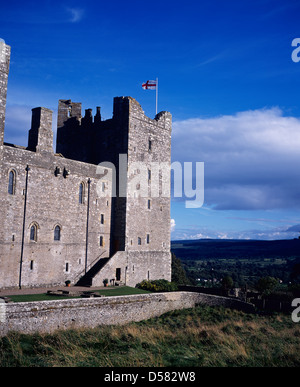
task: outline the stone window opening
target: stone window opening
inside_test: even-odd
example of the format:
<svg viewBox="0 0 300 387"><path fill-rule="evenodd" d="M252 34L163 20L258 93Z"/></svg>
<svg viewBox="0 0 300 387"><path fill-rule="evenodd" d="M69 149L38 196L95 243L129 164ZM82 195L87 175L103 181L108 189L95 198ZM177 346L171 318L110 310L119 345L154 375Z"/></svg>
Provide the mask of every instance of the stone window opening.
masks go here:
<svg viewBox="0 0 300 387"><path fill-rule="evenodd" d="M61 239L61 227L58 225L56 225L54 231L54 241L60 241Z"/></svg>
<svg viewBox="0 0 300 387"><path fill-rule="evenodd" d="M30 262L30 270L33 270L34 266L34 262L32 259Z"/></svg>
<svg viewBox="0 0 300 387"><path fill-rule="evenodd" d="M37 229L35 225L32 225L30 229L30 241L35 241L36 243L37 239Z"/></svg>
<svg viewBox="0 0 300 387"><path fill-rule="evenodd" d="M152 149L152 140L149 139L148 146L148 150L151 151Z"/></svg>
<svg viewBox="0 0 300 387"><path fill-rule="evenodd" d="M69 263L66 263L65 270L67 272L69 272Z"/></svg>
<svg viewBox="0 0 300 387"><path fill-rule="evenodd" d="M121 268L116 268L116 281L121 281Z"/></svg>
<svg viewBox="0 0 300 387"><path fill-rule="evenodd" d="M150 211L151 207L151 201L152 200L148 199L147 207Z"/></svg>
<svg viewBox="0 0 300 387"><path fill-rule="evenodd" d="M38 225L35 221L34 223L33 223L29 226L30 232L29 238L31 242L37 242L37 235L39 226Z"/></svg>
<svg viewBox="0 0 300 387"><path fill-rule="evenodd" d="M13 170L12 169L9 173L8 186L8 193L11 195L15 195L16 178L16 172Z"/></svg>
<svg viewBox="0 0 300 387"><path fill-rule="evenodd" d="M103 247L104 247L104 237L102 236L100 236L100 246Z"/></svg>
<svg viewBox="0 0 300 387"><path fill-rule="evenodd" d="M101 214L100 219L100 223L103 225L105 222L104 218L104 214Z"/></svg>
<svg viewBox="0 0 300 387"><path fill-rule="evenodd" d="M142 245L142 241L140 237L138 237L138 245Z"/></svg>
<svg viewBox="0 0 300 387"><path fill-rule="evenodd" d="M85 190L84 183L80 183L79 188L79 204L84 204L84 198Z"/></svg>
<svg viewBox="0 0 300 387"><path fill-rule="evenodd" d="M147 234L146 237L146 243L149 244L150 242L150 234Z"/></svg>

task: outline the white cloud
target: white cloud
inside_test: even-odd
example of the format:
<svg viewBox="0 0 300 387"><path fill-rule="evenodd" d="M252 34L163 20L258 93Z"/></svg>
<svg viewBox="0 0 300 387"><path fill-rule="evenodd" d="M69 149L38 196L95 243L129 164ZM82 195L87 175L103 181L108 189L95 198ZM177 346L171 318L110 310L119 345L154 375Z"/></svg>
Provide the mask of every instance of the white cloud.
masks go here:
<svg viewBox="0 0 300 387"><path fill-rule="evenodd" d="M174 232L172 236L172 240L184 240L207 239L233 239L248 240L252 239L261 240L289 239L294 238L298 238L300 230L300 224L299 227L294 229L288 229L285 227L276 227L268 229L235 230L223 231L218 230L210 229L206 227L199 227L201 230L201 232L193 232L193 230L182 229L177 229L175 233Z"/></svg>
<svg viewBox="0 0 300 387"><path fill-rule="evenodd" d="M211 118L197 118L173 123L172 156L173 161L203 161L205 165L205 204L216 209L247 209L300 208L300 119L284 116L282 110L278 108L240 112L236 114Z"/></svg>
<svg viewBox="0 0 300 387"><path fill-rule="evenodd" d="M171 232L175 231L175 225L176 227L175 219L171 219Z"/></svg>
<svg viewBox="0 0 300 387"><path fill-rule="evenodd" d="M67 12L69 13L70 17L69 21L73 23L75 23L81 21L84 15L84 10L79 8L68 8L70 7L66 8Z"/></svg>

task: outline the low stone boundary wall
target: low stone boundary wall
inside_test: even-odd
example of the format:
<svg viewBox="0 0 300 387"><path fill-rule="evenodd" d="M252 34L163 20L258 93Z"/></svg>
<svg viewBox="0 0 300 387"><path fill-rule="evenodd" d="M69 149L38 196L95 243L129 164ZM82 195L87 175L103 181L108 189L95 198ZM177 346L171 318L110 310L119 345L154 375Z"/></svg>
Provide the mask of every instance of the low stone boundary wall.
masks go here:
<svg viewBox="0 0 300 387"><path fill-rule="evenodd" d="M15 331L30 334L35 332L46 333L54 332L56 330L75 328L92 328L102 325L119 325L144 320L161 315L169 311L180 309L191 308L199 304L214 305L221 305L227 307L234 308L250 312L254 312L254 306L241 301L228 298L211 295L189 292L171 292L169 293L160 293L137 295L95 298L89 299L70 299L34 302L1 304L0 332L0 336L4 336L10 331Z"/></svg>

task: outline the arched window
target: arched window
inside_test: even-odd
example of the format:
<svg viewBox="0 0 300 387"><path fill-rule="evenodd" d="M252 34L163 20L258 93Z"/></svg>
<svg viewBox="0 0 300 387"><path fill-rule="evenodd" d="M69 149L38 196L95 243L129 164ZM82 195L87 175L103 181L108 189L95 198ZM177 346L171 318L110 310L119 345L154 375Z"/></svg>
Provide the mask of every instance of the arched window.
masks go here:
<svg viewBox="0 0 300 387"><path fill-rule="evenodd" d="M9 173L8 189L8 193L12 195L16 194L15 193L16 176L16 172L13 170L12 169Z"/></svg>
<svg viewBox="0 0 300 387"><path fill-rule="evenodd" d="M79 203L82 204L83 204L84 198L84 185L82 182L79 187Z"/></svg>
<svg viewBox="0 0 300 387"><path fill-rule="evenodd" d="M54 240L56 241L60 241L61 237L61 227L58 225L57 225L54 230Z"/></svg>
<svg viewBox="0 0 300 387"><path fill-rule="evenodd" d="M37 225L35 224L33 224L30 229L30 241L37 241Z"/></svg>

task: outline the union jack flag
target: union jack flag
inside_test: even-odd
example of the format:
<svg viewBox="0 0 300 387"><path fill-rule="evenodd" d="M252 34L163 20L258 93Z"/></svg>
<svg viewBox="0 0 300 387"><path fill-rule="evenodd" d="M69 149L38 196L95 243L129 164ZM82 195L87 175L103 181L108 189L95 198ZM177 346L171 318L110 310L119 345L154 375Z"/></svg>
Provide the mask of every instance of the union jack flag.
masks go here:
<svg viewBox="0 0 300 387"><path fill-rule="evenodd" d="M157 81L155 80L148 80L147 82L142 84L142 88L145 90L156 90L157 85Z"/></svg>

